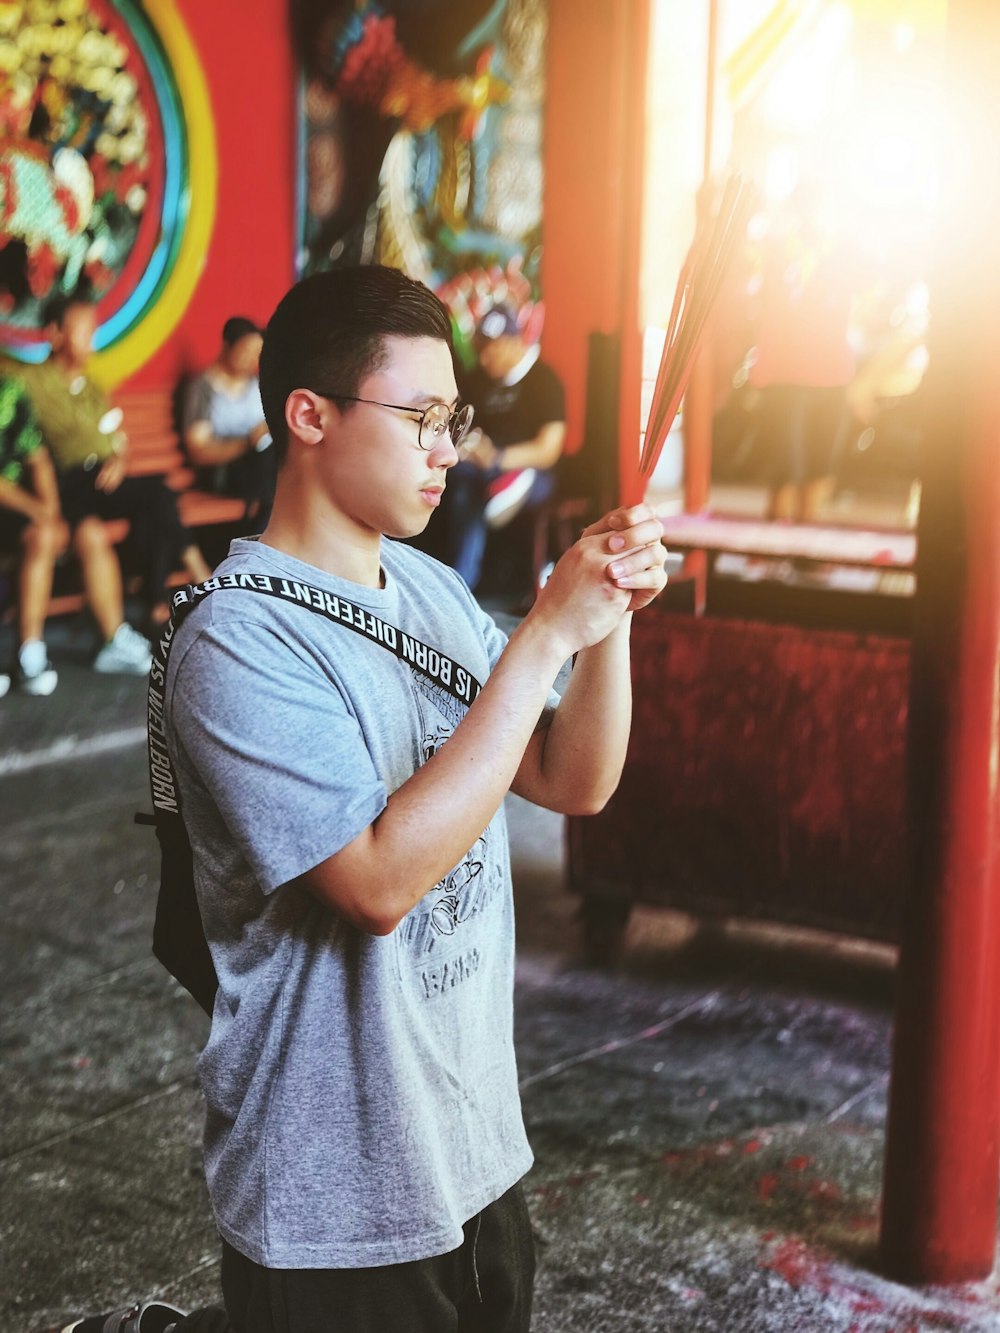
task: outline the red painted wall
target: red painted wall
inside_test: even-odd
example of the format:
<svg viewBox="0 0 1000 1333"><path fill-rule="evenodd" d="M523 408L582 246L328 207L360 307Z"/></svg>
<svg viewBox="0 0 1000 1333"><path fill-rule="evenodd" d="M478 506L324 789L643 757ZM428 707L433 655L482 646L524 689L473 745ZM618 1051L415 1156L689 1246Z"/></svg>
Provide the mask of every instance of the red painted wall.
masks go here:
<svg viewBox="0 0 1000 1333"><path fill-rule="evenodd" d="M549 19L545 154L544 353L566 383L571 448L582 438L587 369L587 335L592 331L622 334L623 385L620 433L630 446L622 466L623 490L629 490L631 443L638 440L640 348L637 305L648 0L549 0ZM128 382L130 388L167 387L214 356L222 323L233 312L265 320L294 277L296 173L295 75L284 0L177 0L204 69L214 116L219 170L215 225L200 280L185 313L169 338Z"/></svg>
<svg viewBox="0 0 1000 1333"><path fill-rule="evenodd" d="M171 387L182 374L206 364L217 351L221 326L228 316L237 312L264 321L293 279L296 182L295 85L285 0L178 0L178 7L200 59L208 85L215 124L219 165L215 224L200 280L181 320L168 339L129 381L129 387Z"/></svg>

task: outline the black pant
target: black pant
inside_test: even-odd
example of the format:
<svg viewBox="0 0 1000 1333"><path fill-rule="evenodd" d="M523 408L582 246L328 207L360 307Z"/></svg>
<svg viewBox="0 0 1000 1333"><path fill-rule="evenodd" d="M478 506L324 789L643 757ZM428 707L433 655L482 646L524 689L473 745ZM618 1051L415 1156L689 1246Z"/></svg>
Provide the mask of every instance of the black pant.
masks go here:
<svg viewBox="0 0 1000 1333"><path fill-rule="evenodd" d="M277 472L276 448L272 445L263 452L252 451L226 464L205 469L199 474L201 483L214 493L233 496L244 500L247 506L247 515L255 520L254 532L262 532L269 519L273 503Z"/></svg>
<svg viewBox="0 0 1000 1333"><path fill-rule="evenodd" d="M222 1283L226 1306L234 1333L527 1333L530 1327L534 1268L534 1249L527 1207L519 1184L464 1225L464 1244L450 1253L428 1259L375 1268L277 1270L261 1268L223 1242Z"/></svg>
<svg viewBox="0 0 1000 1333"><path fill-rule="evenodd" d="M192 542L178 515L176 496L159 476L126 476L110 495L98 489L96 483L99 466L74 468L59 476L60 503L65 519L73 529L86 517L95 516L103 520L126 519L130 522L129 545L134 552L146 602L151 607L167 599L167 581L170 574L178 565L181 553Z"/></svg>

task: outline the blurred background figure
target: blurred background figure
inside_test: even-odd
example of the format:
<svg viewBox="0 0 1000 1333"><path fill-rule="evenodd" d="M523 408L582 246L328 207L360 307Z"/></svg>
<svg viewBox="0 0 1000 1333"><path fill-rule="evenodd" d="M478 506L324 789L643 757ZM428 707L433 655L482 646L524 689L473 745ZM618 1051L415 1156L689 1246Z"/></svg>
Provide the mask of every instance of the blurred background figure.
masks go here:
<svg viewBox="0 0 1000 1333"><path fill-rule="evenodd" d="M262 412L257 375L263 331L251 320L239 315L228 319L222 328L222 343L216 360L187 385L183 396L182 425L184 445L192 465L199 471L199 485L216 493L235 496L247 502L247 517L253 519L259 532L266 526L272 505L276 475L276 457Z"/></svg>
<svg viewBox="0 0 1000 1333"><path fill-rule="evenodd" d="M833 496L846 427L846 390L854 375L855 361L848 335L854 285L840 240L805 187L800 185L785 210L776 213L763 240L754 347L748 381L758 391L757 425L770 491L769 518L793 522L814 522Z"/></svg>
<svg viewBox="0 0 1000 1333"><path fill-rule="evenodd" d="M17 589L18 640L12 672L15 683L27 693L44 696L53 693L59 677L49 661L43 635L51 593L55 560L68 539L60 515L57 481L52 461L43 445L41 433L26 390L17 378L0 374L0 556L16 553L18 558ZM0 696L8 692L12 676L0 672Z"/></svg>
<svg viewBox="0 0 1000 1333"><path fill-rule="evenodd" d="M449 474L440 520L443 556L475 591L484 573L484 558L489 531L505 527L520 513L534 513L550 499L555 487L554 468L562 452L565 436L565 403L563 386L554 371L540 359L540 346L526 342L514 310L500 303L485 313L477 326L475 342L478 364L460 383L461 399L474 405L475 413L468 457L457 464ZM523 550L507 549L508 575L502 593L527 594L530 590L530 541L524 541ZM516 548L516 533L509 533Z"/></svg>
<svg viewBox="0 0 1000 1333"><path fill-rule="evenodd" d="M52 301L45 312L51 352L45 362L17 367L17 375L24 381L58 476L60 506L82 568L86 594L104 642L93 663L96 671L146 673L150 659L148 642L125 622L122 571L103 520L128 519L130 541L136 553L150 623L159 624L168 616L167 583L169 574L181 563L194 582L209 577L210 568L181 523L175 497L160 476L127 476L128 446L120 409L112 408L102 390L84 373L92 348L97 316L93 306L73 297Z"/></svg>

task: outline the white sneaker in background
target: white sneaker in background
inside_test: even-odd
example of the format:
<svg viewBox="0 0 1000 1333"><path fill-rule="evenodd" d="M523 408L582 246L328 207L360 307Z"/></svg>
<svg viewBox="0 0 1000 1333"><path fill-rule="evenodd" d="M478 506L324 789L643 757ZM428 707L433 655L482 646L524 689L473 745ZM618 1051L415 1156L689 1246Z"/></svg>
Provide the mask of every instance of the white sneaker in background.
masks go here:
<svg viewBox="0 0 1000 1333"><path fill-rule="evenodd" d="M0 673L0 698L7 694L10 688L11 680L10 676L5 673Z"/></svg>
<svg viewBox="0 0 1000 1333"><path fill-rule="evenodd" d="M39 639L33 639L24 641L18 651L15 669L15 682L20 691L37 696L47 696L52 694L58 682L58 674L49 661L45 642Z"/></svg>
<svg viewBox="0 0 1000 1333"><path fill-rule="evenodd" d="M93 663L93 670L102 673L117 673L141 675L148 674L152 660L151 648L147 640L124 621L119 627L113 638L100 649Z"/></svg>

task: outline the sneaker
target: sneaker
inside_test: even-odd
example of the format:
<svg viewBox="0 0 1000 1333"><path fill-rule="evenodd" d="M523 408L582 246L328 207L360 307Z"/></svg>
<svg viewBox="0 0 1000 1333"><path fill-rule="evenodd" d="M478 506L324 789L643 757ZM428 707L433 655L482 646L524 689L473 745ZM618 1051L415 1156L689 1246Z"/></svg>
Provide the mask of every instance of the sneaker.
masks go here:
<svg viewBox="0 0 1000 1333"><path fill-rule="evenodd" d="M9 674L4 673L0 673L0 698L7 694L9 690L11 682L11 678Z"/></svg>
<svg viewBox="0 0 1000 1333"><path fill-rule="evenodd" d="M58 1330L52 1329L50 1333L169 1333L184 1316L184 1312L160 1302L148 1302L103 1315L90 1316L71 1323Z"/></svg>
<svg viewBox="0 0 1000 1333"><path fill-rule="evenodd" d="M48 696L55 690L58 680L58 674L49 661L45 643L40 639L26 640L19 648L15 665L15 680L18 688L25 693L38 696Z"/></svg>
<svg viewBox="0 0 1000 1333"><path fill-rule="evenodd" d="M484 517L488 526L494 529L502 527L512 520L522 508L535 481L536 471L532 468L510 470L502 474L489 483L486 490L486 502L484 508Z"/></svg>
<svg viewBox="0 0 1000 1333"><path fill-rule="evenodd" d="M148 674L152 660L151 648L147 640L124 621L119 627L113 638L100 649L93 663L93 670L103 673L122 673L140 675Z"/></svg>

